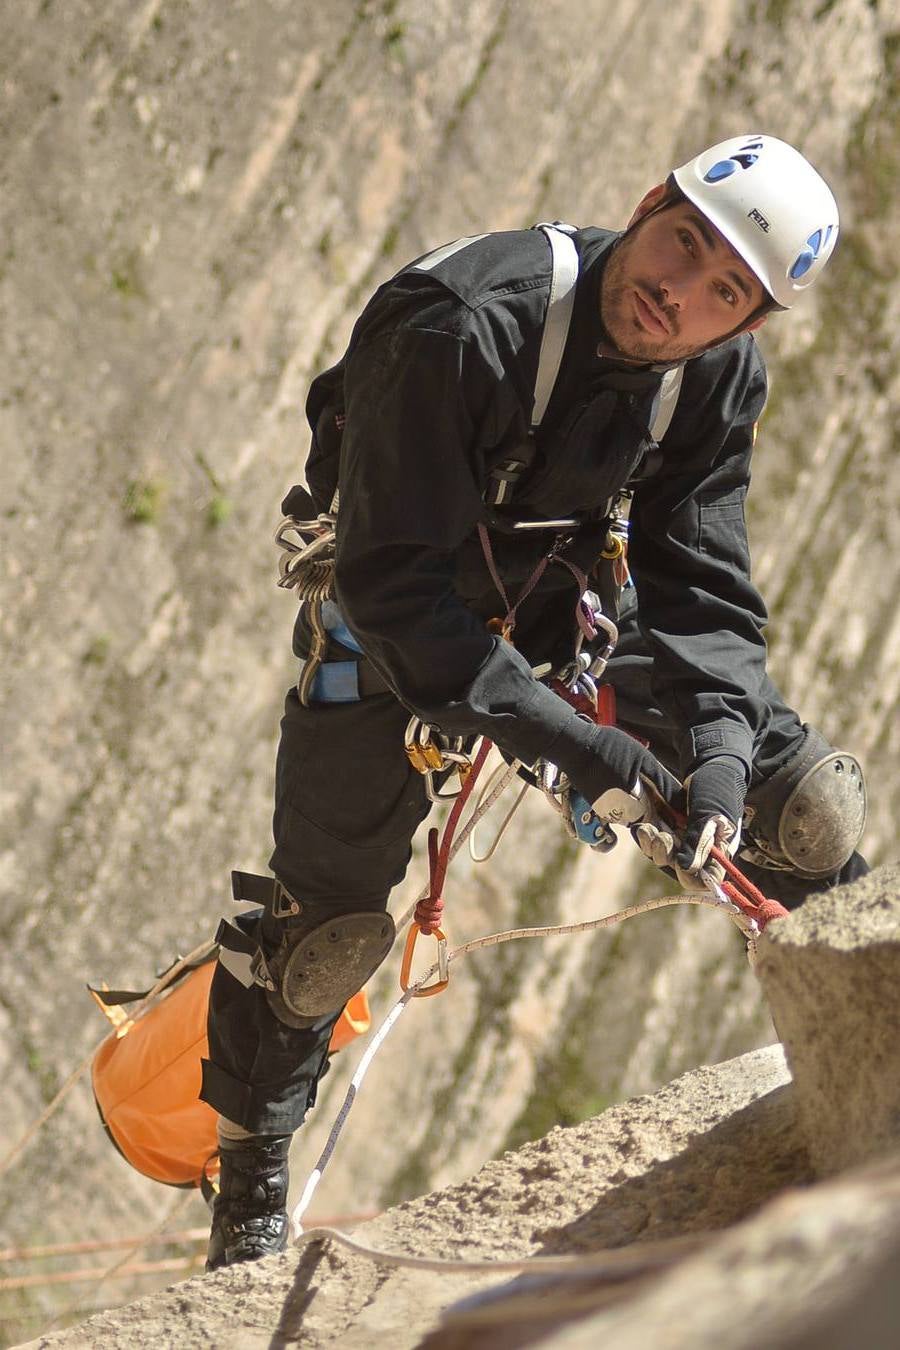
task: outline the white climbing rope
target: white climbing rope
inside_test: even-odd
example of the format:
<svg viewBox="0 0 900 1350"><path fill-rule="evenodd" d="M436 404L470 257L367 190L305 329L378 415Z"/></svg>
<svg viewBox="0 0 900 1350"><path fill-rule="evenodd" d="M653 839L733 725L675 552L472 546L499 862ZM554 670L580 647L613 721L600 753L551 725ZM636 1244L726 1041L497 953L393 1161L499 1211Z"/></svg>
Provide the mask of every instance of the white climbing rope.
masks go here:
<svg viewBox="0 0 900 1350"><path fill-rule="evenodd" d="M304 1248L316 1241L331 1240L352 1252L383 1265L441 1273L514 1273L527 1269L545 1273L592 1273L599 1277L621 1279L662 1269L703 1247L715 1234L697 1233L600 1252L566 1256L544 1256L535 1254L512 1259L460 1258L429 1258L391 1252L362 1243L338 1229L324 1226L305 1231L296 1244Z"/></svg>
<svg viewBox="0 0 900 1350"><path fill-rule="evenodd" d="M518 792L495 834L493 840L484 853L477 852L475 827L480 819L480 814L473 822L471 828L467 831L470 856L473 862L480 864L490 860L494 855L507 829L520 806L530 785L527 781L523 781ZM476 811L490 798L491 802L497 801L497 796L492 794L496 786L499 795L503 792L510 781L512 772L507 764L501 762L493 771L487 783L479 796ZM498 781L502 777L502 784Z"/></svg>

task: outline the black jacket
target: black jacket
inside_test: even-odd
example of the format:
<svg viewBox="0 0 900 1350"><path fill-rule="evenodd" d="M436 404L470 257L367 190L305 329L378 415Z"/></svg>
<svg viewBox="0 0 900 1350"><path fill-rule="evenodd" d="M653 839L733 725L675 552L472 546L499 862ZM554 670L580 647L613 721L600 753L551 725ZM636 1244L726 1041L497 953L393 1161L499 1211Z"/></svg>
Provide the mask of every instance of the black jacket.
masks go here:
<svg viewBox="0 0 900 1350"><path fill-rule="evenodd" d="M365 652L407 707L451 734L483 733L526 762L545 756L566 767L566 749L584 745L585 727L566 704L531 676L530 665L558 657L571 640L576 584L564 567L552 564L519 613L515 648L487 631L484 619L505 611L484 563L475 527L492 516L484 501L487 475L527 438L551 271L550 245L540 230L485 235L427 271L412 265L380 288L361 314L342 362L314 381L306 409L315 436L306 474L318 509L328 509L341 468L336 583L340 607ZM687 363L678 404L656 472L637 484L631 511L630 564L638 595L640 623L655 657L656 696L684 728L680 757L684 773L709 756L728 752L750 765L753 740L767 713L759 691L765 668L764 605L750 582L744 507L755 424L765 403L765 369L754 340L744 335ZM627 370L600 356L599 279L617 235L589 227L574 235L581 262L573 316L560 373L538 436L538 459L514 497L515 514L577 515L586 522L566 553L587 569L595 559L609 498L643 469L661 373ZM492 529L495 557L512 600L553 537L542 531L523 538Z"/></svg>

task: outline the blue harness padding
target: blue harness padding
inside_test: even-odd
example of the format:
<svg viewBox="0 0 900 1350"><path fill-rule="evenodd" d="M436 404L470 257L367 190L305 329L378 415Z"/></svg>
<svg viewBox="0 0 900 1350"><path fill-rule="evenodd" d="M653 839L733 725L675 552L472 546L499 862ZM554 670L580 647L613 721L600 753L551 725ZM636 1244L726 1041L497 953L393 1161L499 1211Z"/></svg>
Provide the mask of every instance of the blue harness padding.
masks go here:
<svg viewBox="0 0 900 1350"><path fill-rule="evenodd" d="M309 690L310 701L332 703L348 703L361 700L358 678L358 662L354 660L323 662L319 667ZM350 631L337 604L330 599L322 603L321 615L324 628L332 638L343 646L362 655L362 648ZM301 660L301 673L307 662Z"/></svg>
<svg viewBox="0 0 900 1350"><path fill-rule="evenodd" d="M360 701L360 694L358 684L358 663L354 661L326 662L320 666L310 686L309 695L310 702L347 703ZM306 663L301 661L301 673Z"/></svg>
<svg viewBox="0 0 900 1350"><path fill-rule="evenodd" d="M336 603L332 600L327 600L322 603L321 613L323 625L328 633L343 646L362 655L362 648L350 631Z"/></svg>

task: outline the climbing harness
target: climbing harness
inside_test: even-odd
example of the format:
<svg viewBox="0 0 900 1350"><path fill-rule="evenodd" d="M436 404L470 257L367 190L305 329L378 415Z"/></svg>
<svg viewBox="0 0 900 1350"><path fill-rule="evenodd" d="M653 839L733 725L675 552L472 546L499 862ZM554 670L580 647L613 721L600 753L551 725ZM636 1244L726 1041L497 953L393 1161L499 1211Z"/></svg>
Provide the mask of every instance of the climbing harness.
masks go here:
<svg viewBox="0 0 900 1350"><path fill-rule="evenodd" d="M486 500L492 507L509 505L517 486L534 463L537 450L536 435L542 424L559 372L573 314L580 259L572 236L577 232L574 226L560 221L539 223L534 228L542 231L550 243L552 258L552 277L540 348L530 427L525 443L512 455L491 470ZM663 373L656 407L649 430L650 440L656 448L668 429L678 401L683 375L683 366L679 365ZM536 527L577 525L577 520L554 522L533 522ZM477 242L479 237L458 241L459 248ZM517 522L516 528L528 528L531 523Z"/></svg>
<svg viewBox="0 0 900 1350"><path fill-rule="evenodd" d="M328 511L316 514L311 494L299 486L292 489L282 506L286 513L274 533L280 551L278 586L295 591L308 616L311 645L307 657L302 661L297 687L301 705L309 706L311 702L349 702L390 689L352 636L334 599L335 533L340 494L336 488ZM508 505L520 480L533 461L536 451L535 436L542 424L559 372L571 323L579 271L579 257L573 238L575 227L556 220L535 225L547 237L552 257L551 282L542 332L527 443L520 452L492 470L484 501L490 508ZM684 366L664 372L648 434L654 451L667 431L678 402ZM586 590L581 570L559 555L566 542L566 535L554 542L512 607L507 603L507 618L491 623L493 630L509 637L515 622L515 611L535 586L551 560L566 566ZM609 531L602 557L612 562L619 585L625 584L624 547L627 522L617 509L618 498L609 503ZM503 528L518 533L539 530L576 533L582 523L574 517L550 520L503 521ZM456 240L419 259L410 270L426 272L486 236L479 235ZM499 580L485 526L479 525L479 535L495 585ZM329 641L351 652L351 660L328 659ZM426 790L432 795L437 764L426 766ZM335 415L333 430L338 437L343 433L344 414ZM459 755L463 752L449 744L444 749L444 760ZM417 729L412 745L425 749L429 736L419 742ZM449 794L441 790L432 800Z"/></svg>
<svg viewBox="0 0 900 1350"><path fill-rule="evenodd" d="M332 513L321 513L316 517L303 520L290 516L283 518L275 531L275 542L282 552L279 562L278 587L295 590L299 602L305 603L311 629L311 649L302 665L297 686L300 703L308 707L313 697L315 680L326 668L324 664L329 633L323 613L325 603L332 600L334 589L336 515Z"/></svg>

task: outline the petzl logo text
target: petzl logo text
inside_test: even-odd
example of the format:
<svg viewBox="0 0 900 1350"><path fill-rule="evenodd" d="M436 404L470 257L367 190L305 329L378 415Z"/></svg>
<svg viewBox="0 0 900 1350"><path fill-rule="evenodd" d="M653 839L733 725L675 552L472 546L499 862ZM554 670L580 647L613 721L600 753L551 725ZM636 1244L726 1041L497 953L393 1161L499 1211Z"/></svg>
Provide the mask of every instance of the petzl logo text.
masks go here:
<svg viewBox="0 0 900 1350"><path fill-rule="evenodd" d="M748 212L749 218L755 221L764 232L769 232L770 226L768 221L755 207Z"/></svg>

